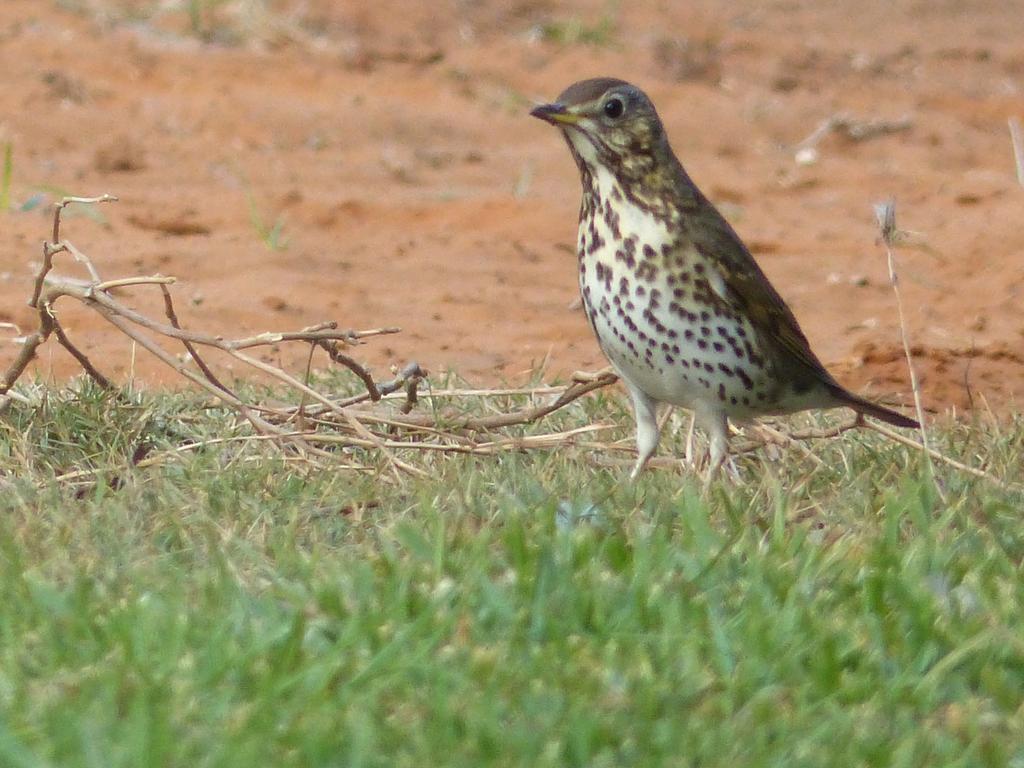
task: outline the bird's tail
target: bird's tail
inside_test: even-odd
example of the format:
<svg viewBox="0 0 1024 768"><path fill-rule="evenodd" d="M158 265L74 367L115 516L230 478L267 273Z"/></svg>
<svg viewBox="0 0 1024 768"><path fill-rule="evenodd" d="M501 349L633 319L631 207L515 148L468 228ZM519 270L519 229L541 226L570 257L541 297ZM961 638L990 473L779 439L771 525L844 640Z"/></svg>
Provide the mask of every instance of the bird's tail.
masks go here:
<svg viewBox="0 0 1024 768"><path fill-rule="evenodd" d="M861 414L875 418L898 427L919 429L920 425L916 420L855 395L838 386L833 389L833 394L841 404L851 408Z"/></svg>

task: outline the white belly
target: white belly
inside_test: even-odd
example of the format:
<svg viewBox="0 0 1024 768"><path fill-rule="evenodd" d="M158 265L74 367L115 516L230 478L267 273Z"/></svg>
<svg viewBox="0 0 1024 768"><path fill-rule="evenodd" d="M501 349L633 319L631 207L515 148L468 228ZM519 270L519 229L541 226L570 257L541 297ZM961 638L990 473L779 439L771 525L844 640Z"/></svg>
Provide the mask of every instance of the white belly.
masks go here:
<svg viewBox="0 0 1024 768"><path fill-rule="evenodd" d="M766 411L772 392L764 362L757 352L753 329L742 316L730 312L724 303L707 304L695 302L695 285L701 284L705 295L714 277L706 272L697 253L674 252L676 239L666 227L624 199L615 202L616 216L609 217L600 205L591 218L582 220L579 231L580 284L584 305L599 342L610 362L623 379L658 401L691 408L702 406L739 418ZM611 177L599 170L595 181L600 189L600 199L607 200L613 194Z"/></svg>

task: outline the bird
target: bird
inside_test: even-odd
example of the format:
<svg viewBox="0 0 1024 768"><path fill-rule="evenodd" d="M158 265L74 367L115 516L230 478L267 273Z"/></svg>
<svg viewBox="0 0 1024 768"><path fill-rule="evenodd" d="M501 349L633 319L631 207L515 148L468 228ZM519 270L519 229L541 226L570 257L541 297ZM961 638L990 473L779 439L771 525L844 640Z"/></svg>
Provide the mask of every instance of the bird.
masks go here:
<svg viewBox="0 0 1024 768"><path fill-rule="evenodd" d="M560 129L578 168L583 190L577 237L578 273L583 307L601 349L629 392L635 414L637 457L630 476L635 480L655 453L660 437L658 410L662 404L687 408L708 437L707 479L712 478L728 456L729 419L741 424L761 416L844 407L899 427L918 428L917 421L849 392L832 377L813 351L794 314L760 268L739 235L691 179L673 151L662 122L650 98L637 86L616 78L602 77L578 81L562 92L554 102L537 105L529 114Z"/></svg>

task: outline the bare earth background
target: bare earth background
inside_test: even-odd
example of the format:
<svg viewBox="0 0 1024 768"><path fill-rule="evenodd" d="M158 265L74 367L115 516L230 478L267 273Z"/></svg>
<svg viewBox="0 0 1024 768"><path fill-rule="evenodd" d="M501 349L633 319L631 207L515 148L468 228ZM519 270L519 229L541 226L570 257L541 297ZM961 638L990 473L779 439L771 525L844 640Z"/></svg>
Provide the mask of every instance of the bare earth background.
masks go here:
<svg viewBox="0 0 1024 768"><path fill-rule="evenodd" d="M553 99L571 81L597 75L620 76L644 87L658 106L677 152L699 185L721 206L794 310L817 352L842 381L858 392L910 400L894 302L871 204L895 196L900 227L916 231L927 248L899 251L901 286L927 405L938 411L986 403L997 412L1020 406L1024 388L1024 190L1016 182L1007 118L1024 116L1024 9L1019 2L868 1L554 3L543 0L407 2L196 0L190 3L95 0L1 0L0 5L0 145L12 146L11 212L0 212L0 322L34 327L26 301L49 221L38 202L65 194L117 194L122 202L67 219L63 234L92 256L105 278L157 273L177 275L180 319L189 327L231 336L292 329L333 318L346 327L402 326L403 334L374 340L356 352L380 374L412 358L436 373L451 368L477 384L522 380L530 368L546 361L548 376L605 365L578 308L573 248L579 191L574 165L556 132L526 115L533 101ZM104 322L68 303L60 315L71 336L104 372L125 381L132 368L130 344ZM835 131L818 142L816 162L796 163L797 145L825 120L841 112L857 120L910 121L908 129L856 142ZM36 365L38 373L59 380L78 370L70 358L51 342ZM134 378L151 385L178 381L159 362L138 358ZM158 292L135 289L134 305L160 316ZM0 367L15 355L14 330L0 330ZM77 269L64 254L59 271Z"/></svg>

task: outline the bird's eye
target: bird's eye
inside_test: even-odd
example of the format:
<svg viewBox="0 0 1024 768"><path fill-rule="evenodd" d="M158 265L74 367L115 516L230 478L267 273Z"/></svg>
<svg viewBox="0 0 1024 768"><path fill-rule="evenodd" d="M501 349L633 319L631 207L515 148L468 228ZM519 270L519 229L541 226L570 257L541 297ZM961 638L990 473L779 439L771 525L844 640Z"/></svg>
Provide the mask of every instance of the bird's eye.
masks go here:
<svg viewBox="0 0 1024 768"><path fill-rule="evenodd" d="M624 105L621 99L614 97L605 102L603 108L604 114L611 119L616 119L622 115L624 111Z"/></svg>

